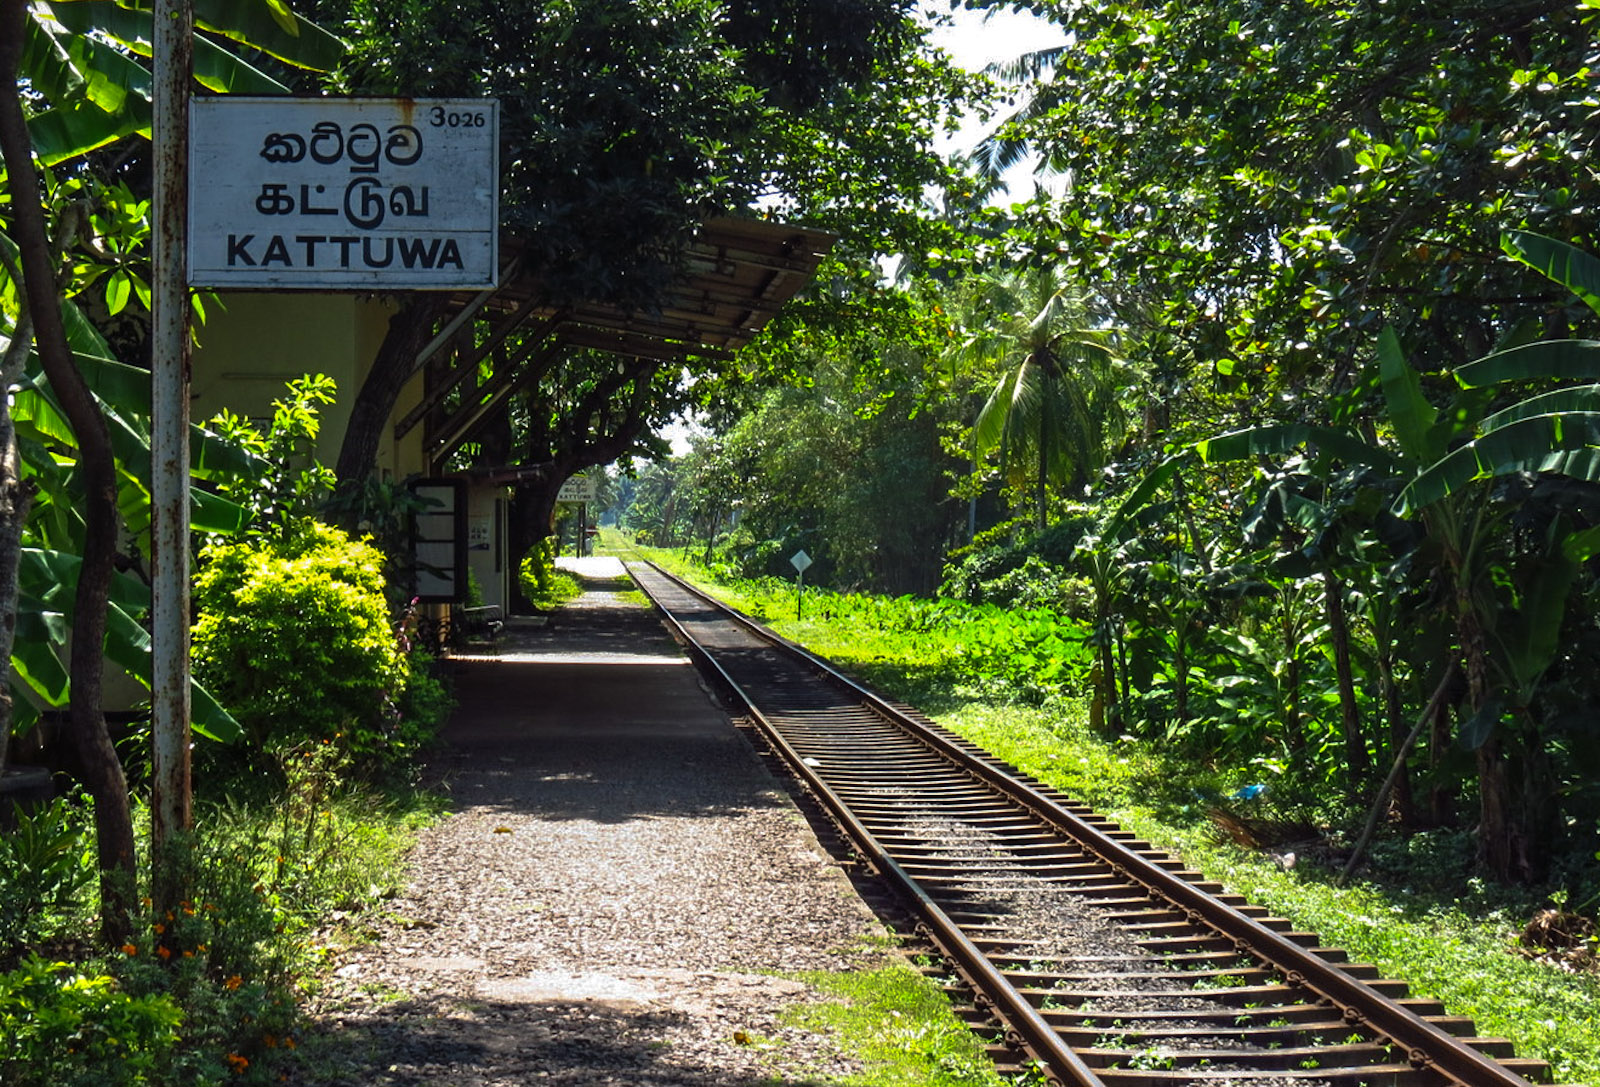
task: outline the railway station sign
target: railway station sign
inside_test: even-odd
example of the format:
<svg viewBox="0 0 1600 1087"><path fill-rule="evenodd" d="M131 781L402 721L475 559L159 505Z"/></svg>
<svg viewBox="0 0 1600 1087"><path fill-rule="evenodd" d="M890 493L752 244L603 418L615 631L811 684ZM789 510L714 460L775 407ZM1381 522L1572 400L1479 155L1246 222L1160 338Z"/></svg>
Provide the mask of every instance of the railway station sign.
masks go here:
<svg viewBox="0 0 1600 1087"><path fill-rule="evenodd" d="M570 476L562 483L557 496L557 503L593 503L597 501L598 481L595 477L580 473Z"/></svg>
<svg viewBox="0 0 1600 1087"><path fill-rule="evenodd" d="M190 109L188 281L205 287L373 291L494 287L498 279L498 101L490 99L276 98L231 96L193 99Z"/></svg>

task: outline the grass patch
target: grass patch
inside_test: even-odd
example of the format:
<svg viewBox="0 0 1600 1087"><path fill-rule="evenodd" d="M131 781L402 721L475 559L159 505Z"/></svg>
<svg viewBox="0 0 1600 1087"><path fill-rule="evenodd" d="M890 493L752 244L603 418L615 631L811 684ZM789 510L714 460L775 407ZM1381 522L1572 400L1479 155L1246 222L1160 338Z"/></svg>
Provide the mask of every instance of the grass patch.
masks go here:
<svg viewBox="0 0 1600 1087"><path fill-rule="evenodd" d="M0 956L0 1030L12 1048L0 1057L0 1081L12 1086L271 1083L295 1061L303 1024L300 997L316 989L316 974L334 950L364 940L365 916L394 893L415 834L443 811L443 799L415 791L381 793L341 778L339 765L319 759L289 758L285 783L239 777L222 800L196 800L196 831L179 842L172 859L186 872L192 896L170 912L155 914L147 886L139 886L132 935L119 948L97 948L91 936L97 909L90 810L83 801L62 801L24 820L23 838L47 835L63 848L10 857L0 873L0 894L22 926ZM139 843L149 842L149 811L141 806L135 811ZM150 873L148 856L141 858L141 876Z"/></svg>
<svg viewBox="0 0 1600 1087"><path fill-rule="evenodd" d="M874 970L845 973L811 972L795 975L830 999L789 1010L783 1017L783 1025L828 1034L867 1064L864 1072L831 1081L852 1087L892 1087L919 1085L930 1087L997 1087L1006 1082L995 1073L976 1036L953 1015L946 997L933 983L907 965L896 965Z"/></svg>
<svg viewBox="0 0 1600 1087"><path fill-rule="evenodd" d="M584 589L575 577L563 571L557 570L548 575L547 581L541 585L536 582L528 601L539 611L548 611L557 609L566 603L582 595ZM522 585L525 595L529 594L530 583L525 580Z"/></svg>

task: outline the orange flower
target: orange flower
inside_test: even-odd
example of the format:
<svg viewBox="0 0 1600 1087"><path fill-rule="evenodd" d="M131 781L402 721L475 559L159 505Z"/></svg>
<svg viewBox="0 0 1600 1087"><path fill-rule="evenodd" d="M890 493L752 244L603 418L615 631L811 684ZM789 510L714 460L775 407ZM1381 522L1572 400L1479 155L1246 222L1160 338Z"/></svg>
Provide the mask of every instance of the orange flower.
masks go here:
<svg viewBox="0 0 1600 1087"><path fill-rule="evenodd" d="M242 984L242 979L240 975L236 974L228 977L223 983L225 988L231 991L237 990Z"/></svg>
<svg viewBox="0 0 1600 1087"><path fill-rule="evenodd" d="M156 949L156 954L164 961L170 958L171 952L166 946L161 946Z"/></svg>
<svg viewBox="0 0 1600 1087"><path fill-rule="evenodd" d="M165 925L161 923L156 923L153 927L154 932L159 935L165 933Z"/></svg>
<svg viewBox="0 0 1600 1087"><path fill-rule="evenodd" d="M138 949L137 944L129 943L122 946L123 952L129 956L136 956Z"/></svg>
<svg viewBox="0 0 1600 1087"><path fill-rule="evenodd" d="M188 958L194 958L194 952L186 950L182 952L182 957L187 959Z"/></svg>
<svg viewBox="0 0 1600 1087"><path fill-rule="evenodd" d="M235 1053L230 1053L225 1056L225 1060L233 1069L236 1074L242 1074L249 1066L249 1060L243 1056Z"/></svg>

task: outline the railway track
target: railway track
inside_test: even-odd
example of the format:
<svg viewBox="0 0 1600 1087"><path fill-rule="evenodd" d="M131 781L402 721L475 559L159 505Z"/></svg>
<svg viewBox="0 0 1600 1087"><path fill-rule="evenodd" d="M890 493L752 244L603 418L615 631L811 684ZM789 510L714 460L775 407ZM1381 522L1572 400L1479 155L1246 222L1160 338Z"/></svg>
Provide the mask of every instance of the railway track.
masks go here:
<svg viewBox="0 0 1600 1087"><path fill-rule="evenodd" d="M1219 886L905 707L886 702L821 661L650 565L631 562L629 569L710 680L749 715L767 743L823 806L861 860L886 882L957 976L947 981L960 1011L976 1030L1001 1032L1006 1045L993 1047L1002 1066L1032 1063L1043 1080L1082 1087L1194 1084L1263 1087L1443 1085L1510 1087L1548 1079L1544 1062L1516 1058L1506 1040L1476 1037L1473 1024L1391 981Z"/></svg>

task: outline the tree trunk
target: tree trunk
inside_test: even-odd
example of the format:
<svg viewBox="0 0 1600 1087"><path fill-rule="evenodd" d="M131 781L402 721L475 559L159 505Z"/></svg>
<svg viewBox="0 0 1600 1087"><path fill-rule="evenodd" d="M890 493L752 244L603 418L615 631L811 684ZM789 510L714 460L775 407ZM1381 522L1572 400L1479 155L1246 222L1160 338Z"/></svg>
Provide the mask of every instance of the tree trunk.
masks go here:
<svg viewBox="0 0 1600 1087"><path fill-rule="evenodd" d="M1324 598L1332 645L1341 712L1341 725L1346 752L1347 772L1352 797L1358 796L1371 771L1371 764L1361 726L1361 721L1354 688L1348 623L1344 606L1344 587L1339 578L1330 570L1324 573Z"/></svg>
<svg viewBox="0 0 1600 1087"><path fill-rule="evenodd" d="M1406 746L1407 732L1400 693L1393 674L1393 657L1388 644L1378 644L1376 657L1379 679L1379 701L1388 725L1389 748L1391 752L1399 752ZM1409 770L1403 760L1398 767L1392 789L1393 800L1403 826L1409 829L1415 827L1417 815Z"/></svg>
<svg viewBox="0 0 1600 1087"><path fill-rule="evenodd" d="M1452 728L1452 706L1460 696L1438 707L1432 720L1429 733L1429 765L1432 779L1428 791L1428 816L1431 826L1442 827L1455 825L1457 817L1457 794L1454 785L1444 780L1442 774L1445 753L1453 743Z"/></svg>
<svg viewBox="0 0 1600 1087"><path fill-rule="evenodd" d="M425 292L410 296L391 319L388 331L355 398L335 468L341 492L360 485L373 471L386 428L402 390L411 375L416 357L432 336L435 323L444 311L447 296L441 292Z"/></svg>
<svg viewBox="0 0 1600 1087"><path fill-rule="evenodd" d="M10 663L16 632L21 541L33 494L31 485L20 478L20 458L15 439L14 423L9 408L9 397L0 396L0 777L5 773L15 717L10 684ZM24 305L13 330L11 343L0 365L0 390L10 389L20 379L33 335L31 316ZM13 282L21 282L20 270L1 252L0 259Z"/></svg>
<svg viewBox="0 0 1600 1087"><path fill-rule="evenodd" d="M1477 840L1479 861L1492 877L1501 882L1512 882L1525 878L1523 858L1527 843L1521 840L1509 767L1500 723L1496 722L1476 752L1479 794L1479 817ZM1485 634L1465 580L1458 569L1456 590L1457 630L1467 683L1467 718L1472 718L1485 708L1489 692L1488 655Z"/></svg>
<svg viewBox="0 0 1600 1087"><path fill-rule="evenodd" d="M10 182L15 236L23 269L26 303L35 325L38 357L77 441L84 502L85 539L73 609L69 730L83 778L95 804L102 904L101 935L112 946L125 941L131 925L130 910L135 888L136 862L130 805L124 772L108 734L101 706L101 683L109 590L114 569L117 522L115 463L105 419L74 361L61 318L61 300L35 171L16 78L25 17L25 0L4 0L0 15L0 145Z"/></svg>
<svg viewBox="0 0 1600 1087"><path fill-rule="evenodd" d="M1046 395L1042 397L1038 443L1039 461L1036 483L1036 529L1042 533L1047 526L1048 496L1047 484L1049 469L1049 429L1051 425L1050 413L1048 409L1050 398L1046 390Z"/></svg>
<svg viewBox="0 0 1600 1087"><path fill-rule="evenodd" d="M10 684L10 663L17 623L18 585L22 532L32 500L32 487L20 478L20 466L12 419L4 397L0 397L0 777L4 774L14 722L14 712ZM11 380L0 375L8 388Z"/></svg>

